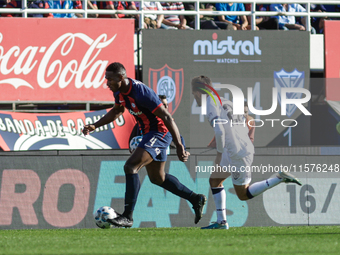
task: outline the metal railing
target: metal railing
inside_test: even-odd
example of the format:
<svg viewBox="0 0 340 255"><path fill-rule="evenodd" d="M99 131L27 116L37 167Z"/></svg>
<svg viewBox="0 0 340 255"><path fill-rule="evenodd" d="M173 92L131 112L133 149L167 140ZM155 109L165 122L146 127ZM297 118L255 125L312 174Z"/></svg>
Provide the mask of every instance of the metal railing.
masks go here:
<svg viewBox="0 0 340 255"><path fill-rule="evenodd" d="M0 111L22 112L29 113L60 113L82 111L91 111L112 108L115 102L109 101L102 101L98 102L88 101L0 101Z"/></svg>
<svg viewBox="0 0 340 255"><path fill-rule="evenodd" d="M96 10L87 8L87 0L82 0L83 9L33 9L27 7L27 0L21 0L22 8L0 8L0 13L21 13L23 18L27 18L27 14L37 14L60 13L73 13L82 14L84 18L87 18L89 14L118 14L139 15L139 25L141 29L144 27L144 18L145 14L154 14L161 15L159 14L174 15L191 15L195 16L195 28L200 30L200 15L218 16L221 15L242 15L251 16L251 24L252 30L256 30L255 20L257 16L290 16L307 17L306 28L307 32L311 30L311 17L335 17L340 18L340 12L313 12L310 10L311 4L336 5L340 5L340 0L326 1L316 1L298 0L300 1L285 0L284 3L298 3L306 6L306 12L286 12L283 14L279 12L267 11L256 11L256 4L269 4L282 3L282 0L270 0L272 1L264 0L232 0L233 3L238 3L251 4L251 11L246 11L242 12L238 11L199 11L199 3L228 3L232 1L228 0L206 1L196 0L182 0L181 2L195 2L195 10L175 11L164 11L136 10L102 10L100 9ZM142 1L134 1L139 3L143 7L143 3L148 1L140 0ZM169 0L166 2L178 2L178 0ZM100 2L105 0L96 0Z"/></svg>

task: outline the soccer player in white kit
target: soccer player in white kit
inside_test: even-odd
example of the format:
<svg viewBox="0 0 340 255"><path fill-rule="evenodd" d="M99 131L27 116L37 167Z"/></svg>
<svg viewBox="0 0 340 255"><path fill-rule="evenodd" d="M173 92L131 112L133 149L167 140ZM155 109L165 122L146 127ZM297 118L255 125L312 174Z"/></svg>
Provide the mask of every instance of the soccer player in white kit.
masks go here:
<svg viewBox="0 0 340 255"><path fill-rule="evenodd" d="M213 128L215 133L216 140L217 154L215 160L215 164L227 168L232 171L224 172L213 172L210 177L209 181L215 203L217 215L217 221L210 225L201 229L229 229L226 214L226 193L223 186L223 182L231 175L236 194L240 200L248 200L283 182L290 183L294 183L301 185L300 181L292 175L286 172L281 172L274 176L266 180L250 184L251 180L251 172L244 170L250 167L253 161L254 151L254 147L248 135L248 129L244 115L234 115L232 102L221 97L222 106L217 97L212 98L208 95L206 100L207 112L207 119ZM192 89L192 93L198 105L201 106L202 102L202 94L211 94L208 87L213 85L209 77L201 75L192 79L191 83Z"/></svg>

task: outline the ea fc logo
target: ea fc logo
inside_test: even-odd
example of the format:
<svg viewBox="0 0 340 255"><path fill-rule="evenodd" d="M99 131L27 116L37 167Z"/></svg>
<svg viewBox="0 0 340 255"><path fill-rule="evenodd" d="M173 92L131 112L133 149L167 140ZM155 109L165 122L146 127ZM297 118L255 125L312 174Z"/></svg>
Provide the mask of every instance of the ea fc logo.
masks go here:
<svg viewBox="0 0 340 255"><path fill-rule="evenodd" d="M174 81L171 77L167 76L163 76L157 83L157 94L160 95L165 95L167 98L168 103L170 103L174 100L176 93L176 85Z"/></svg>

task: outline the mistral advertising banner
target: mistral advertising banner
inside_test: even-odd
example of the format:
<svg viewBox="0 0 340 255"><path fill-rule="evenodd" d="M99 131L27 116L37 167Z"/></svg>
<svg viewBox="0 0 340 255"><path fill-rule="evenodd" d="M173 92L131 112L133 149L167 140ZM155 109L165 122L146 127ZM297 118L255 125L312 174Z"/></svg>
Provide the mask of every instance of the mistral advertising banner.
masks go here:
<svg viewBox="0 0 340 255"><path fill-rule="evenodd" d="M112 93L108 93L105 78L105 68L113 61L123 62L130 77L134 78L134 50L133 46L134 26L134 21L129 19L108 19L104 21L100 19L75 19L71 22L67 19L28 19L14 18L8 19L2 18L0 32L0 101L112 101Z"/></svg>
<svg viewBox="0 0 340 255"><path fill-rule="evenodd" d="M192 31L153 31L149 30L143 32L143 75L144 81L159 94L166 94L171 105L172 113L189 146L194 147L206 147L214 136L213 130L205 119L202 109L198 106L191 93L191 78L201 75L208 76L212 81L213 87L218 95L225 98L243 105L247 101L250 115L255 119L250 124L256 127L254 146L298 146L310 144L310 120L311 116L310 107L309 76L309 34L296 31L215 31L210 30Z"/></svg>
<svg viewBox="0 0 340 255"><path fill-rule="evenodd" d="M136 122L132 116L126 110L119 118L112 122L97 129L88 136L83 136L82 131L84 125L95 123L111 109L98 111L48 114L25 113L9 112L0 111L0 149L6 151L48 150L74 150L97 149L128 149L128 140L131 132Z"/></svg>

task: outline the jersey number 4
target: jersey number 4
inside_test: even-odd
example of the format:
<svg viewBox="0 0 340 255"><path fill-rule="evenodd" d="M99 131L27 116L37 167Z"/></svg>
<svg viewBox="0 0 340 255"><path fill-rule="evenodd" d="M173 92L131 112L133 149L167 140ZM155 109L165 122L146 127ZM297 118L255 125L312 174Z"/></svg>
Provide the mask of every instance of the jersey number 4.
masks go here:
<svg viewBox="0 0 340 255"><path fill-rule="evenodd" d="M151 138L149 142L150 142L150 147L152 147L157 140L157 139L158 138L154 137L152 138Z"/></svg>

